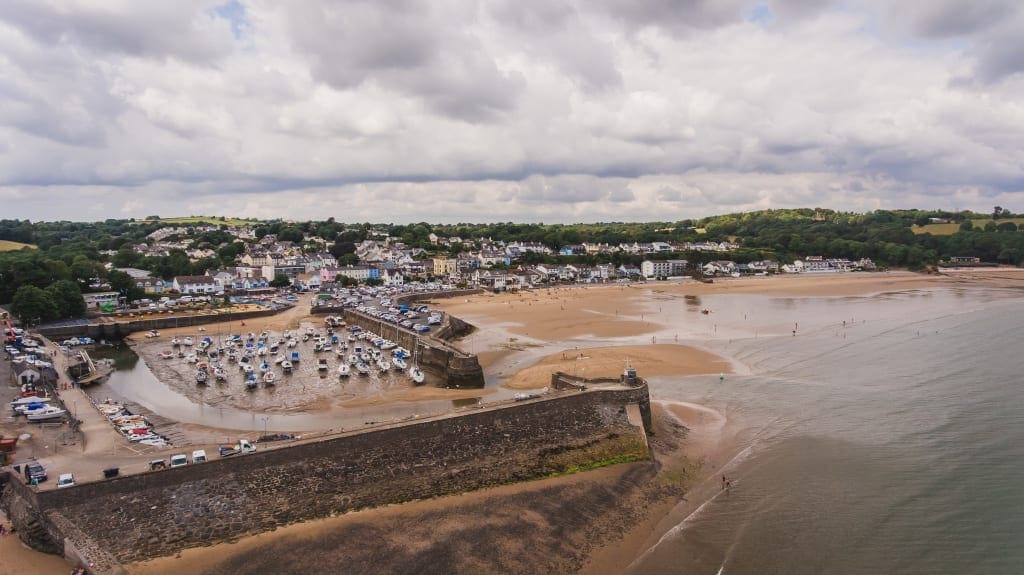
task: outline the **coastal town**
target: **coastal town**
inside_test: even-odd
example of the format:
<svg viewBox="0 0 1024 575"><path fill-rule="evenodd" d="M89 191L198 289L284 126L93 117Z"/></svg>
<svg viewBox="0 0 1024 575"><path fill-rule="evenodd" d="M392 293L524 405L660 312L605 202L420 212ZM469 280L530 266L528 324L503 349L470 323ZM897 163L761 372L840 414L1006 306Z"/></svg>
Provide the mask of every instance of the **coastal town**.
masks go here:
<svg viewBox="0 0 1024 575"><path fill-rule="evenodd" d="M342 496L328 507L293 501L273 513L292 513L300 523L350 509L416 500L428 478L439 496L505 476L539 477L626 462L669 461L684 448L669 409L652 405L643 376L700 377L723 383L736 370L725 349L707 352L708 342L815 334L830 328L845 340L856 322L809 315L791 323L787 307L771 312L764 302L727 305L723 294L847 294L940 287L962 282L997 286L1016 281L1015 268L988 266L975 256L948 256L934 274L882 270L870 258L807 254L797 258L757 259L738 237L725 241L580 242L556 247L540 242L425 235L424 246L412 247L400 236L363 228L358 242L343 228L333 243L293 226L276 235L257 222L250 225L204 224L157 226L144 240L96 251L103 264L74 260L83 273L42 288L23 282L3 311L4 360L0 374L10 413L0 424L0 464L5 465L9 518L32 548L53 552L63 545L65 556L87 573L146 572L142 564L198 545L174 533L174 522L150 522L167 537L113 541L97 532L96 504L127 492L175 516L184 511L145 486L155 481L193 490L241 480L254 459L276 474L332 453L390 461L358 467L376 482L402 465L409 485L383 499L376 490ZM227 539L290 523L260 515L255 523L224 511L190 515ZM467 461L459 450L432 456L404 452L432 429L449 440L454 430L476 429L463 447L476 455ZM683 491L654 492L655 481L638 483L636 494L666 503ZM735 447L723 436L706 446L720 464ZM316 488L339 493L357 493L356 484L339 477ZM246 491L251 501L281 496L279 483L263 492ZM527 427L494 427L515 411ZM466 466L456 482L439 470L454 464ZM380 453L364 446L368 436L391 446ZM331 474L354 469L346 460L331 460ZM47 501L70 506L60 515L45 512ZM233 497L211 494L204 505L222 505ZM480 454L506 449L500 463ZM324 473L310 469L309 481L323 482ZM39 257L25 247L13 258ZM705 429L687 415L687 429ZM700 483L682 482L679 489L693 489ZM65 310L55 317L45 305Z"/></svg>

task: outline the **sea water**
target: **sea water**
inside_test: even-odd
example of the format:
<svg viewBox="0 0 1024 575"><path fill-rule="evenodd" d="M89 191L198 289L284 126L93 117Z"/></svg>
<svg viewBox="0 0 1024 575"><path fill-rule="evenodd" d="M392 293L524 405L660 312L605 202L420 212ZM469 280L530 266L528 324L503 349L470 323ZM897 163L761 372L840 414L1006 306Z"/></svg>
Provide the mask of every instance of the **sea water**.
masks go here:
<svg viewBox="0 0 1024 575"><path fill-rule="evenodd" d="M725 471L735 481L732 487L683 520L628 569L634 574L973 573L1024 573L1024 300L1017 290L954 290L916 291L843 298L776 298L761 296L715 296L690 307L712 308L711 314L673 318L668 332L681 330L687 343L698 343L735 359L740 375L651 379L652 396L660 400L703 402L743 422L755 439ZM671 302L658 302L664 314Z"/></svg>

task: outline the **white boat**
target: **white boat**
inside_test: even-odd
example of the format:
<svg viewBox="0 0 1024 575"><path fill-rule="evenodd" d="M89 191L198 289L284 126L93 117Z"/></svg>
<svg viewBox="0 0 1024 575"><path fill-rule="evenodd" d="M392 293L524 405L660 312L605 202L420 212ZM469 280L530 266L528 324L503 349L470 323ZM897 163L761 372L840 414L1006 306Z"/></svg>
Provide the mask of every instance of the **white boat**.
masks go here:
<svg viewBox="0 0 1024 575"><path fill-rule="evenodd" d="M350 365L354 365L359 362L359 357L355 354L353 353L348 355L348 362Z"/></svg>
<svg viewBox="0 0 1024 575"><path fill-rule="evenodd" d="M269 372L270 368L269 364L267 362L263 362L259 367L260 374L261 373L265 373Z"/></svg>
<svg viewBox="0 0 1024 575"><path fill-rule="evenodd" d="M287 345L288 348L293 348L297 346L298 341L294 339L289 339L286 345Z"/></svg>
<svg viewBox="0 0 1024 575"><path fill-rule="evenodd" d="M41 397L34 396L30 397L23 397L12 401L11 403L12 409L22 405L27 405L33 403L45 403L51 401L52 398L46 397Z"/></svg>
<svg viewBox="0 0 1024 575"><path fill-rule="evenodd" d="M208 377L208 371L201 369L197 371L195 376L197 384L203 385L207 383Z"/></svg>
<svg viewBox="0 0 1024 575"><path fill-rule="evenodd" d="M391 341L386 341L380 346L382 350L388 351L393 349L397 347L397 344Z"/></svg>
<svg viewBox="0 0 1024 575"><path fill-rule="evenodd" d="M333 351L333 345L330 343L324 343L322 347L322 351L327 352Z"/></svg>
<svg viewBox="0 0 1024 575"><path fill-rule="evenodd" d="M276 374L272 371L267 371L263 376L263 381L265 385L274 385L276 378Z"/></svg>
<svg viewBox="0 0 1024 575"><path fill-rule="evenodd" d="M325 358L322 358L318 359L318 364L317 369L320 371L327 371L329 367L328 364L328 360Z"/></svg>
<svg viewBox="0 0 1024 575"><path fill-rule="evenodd" d="M248 375L254 373L254 369L251 364L245 363L247 364L241 364L241 369L244 374Z"/></svg>
<svg viewBox="0 0 1024 575"><path fill-rule="evenodd" d="M364 376L369 375L370 371L368 365L361 362L356 364L356 369L359 374Z"/></svg>
<svg viewBox="0 0 1024 575"><path fill-rule="evenodd" d="M292 372L293 366L291 362L287 360L284 360L281 364L285 374L286 373L287 374Z"/></svg>
<svg viewBox="0 0 1024 575"><path fill-rule="evenodd" d="M226 373L224 369L219 366L214 367L214 374L216 381L226 381Z"/></svg>
<svg viewBox="0 0 1024 575"><path fill-rule="evenodd" d="M180 339L176 336L172 337L171 342L172 346L179 346L181 343Z"/></svg>
<svg viewBox="0 0 1024 575"><path fill-rule="evenodd" d="M339 376L342 378L346 378L350 376L350 369L349 365L345 363L340 363L338 370Z"/></svg>
<svg viewBox="0 0 1024 575"><path fill-rule="evenodd" d="M280 354L275 357L274 363L277 364L281 364L287 358L282 354Z"/></svg>
<svg viewBox="0 0 1024 575"><path fill-rule="evenodd" d="M395 367L400 370L405 370L407 366L406 362L402 359L397 357L392 358L392 362Z"/></svg>
<svg viewBox="0 0 1024 575"><path fill-rule="evenodd" d="M193 339L187 336L182 340L182 344L186 346L192 346L193 344Z"/></svg>
<svg viewBox="0 0 1024 575"><path fill-rule="evenodd" d="M424 383L425 377L423 373L418 366L415 365L409 368L409 376L417 385Z"/></svg>
<svg viewBox="0 0 1024 575"><path fill-rule="evenodd" d="M390 370L391 366L389 362L379 359L376 361L378 368L381 373L385 373Z"/></svg>
<svg viewBox="0 0 1024 575"><path fill-rule="evenodd" d="M199 360L198 359L197 355L193 353L189 353L185 358L187 362L191 363L195 363Z"/></svg>
<svg viewBox="0 0 1024 575"><path fill-rule="evenodd" d="M42 410L38 410L28 413L27 417L29 421L38 422L48 421L62 418L67 414L66 410L52 406L48 406Z"/></svg>

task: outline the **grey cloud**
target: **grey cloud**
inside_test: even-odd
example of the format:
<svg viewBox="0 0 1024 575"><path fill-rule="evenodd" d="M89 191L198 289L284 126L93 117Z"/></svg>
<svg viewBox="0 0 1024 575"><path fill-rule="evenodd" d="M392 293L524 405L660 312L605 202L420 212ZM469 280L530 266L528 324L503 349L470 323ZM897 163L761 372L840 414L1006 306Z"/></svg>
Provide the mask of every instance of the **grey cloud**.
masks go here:
<svg viewBox="0 0 1024 575"><path fill-rule="evenodd" d="M593 7L598 7L612 17L637 27L649 26L672 29L679 28L701 28L716 27L741 19L745 8L754 5L750 0L654 0L643 2L632 0L599 0L586 5Z"/></svg>
<svg viewBox="0 0 1024 575"><path fill-rule="evenodd" d="M909 19L911 27L916 34L923 36L944 38L970 35L997 25L1010 15L1020 10L1020 3L1015 0L972 0L968 2L957 0L930 0L926 2L899 3L899 6L891 5L892 16L897 17L904 15Z"/></svg>
<svg viewBox="0 0 1024 575"><path fill-rule="evenodd" d="M102 53L117 53L135 56L174 57L196 62L207 62L228 54L233 48L233 37L229 22L217 27L216 19L209 11L215 6L215 2L191 0L171 3L126 3L119 6L90 3L42 2L31 0L8 0L0 14L0 18L44 44L55 45L71 43Z"/></svg>

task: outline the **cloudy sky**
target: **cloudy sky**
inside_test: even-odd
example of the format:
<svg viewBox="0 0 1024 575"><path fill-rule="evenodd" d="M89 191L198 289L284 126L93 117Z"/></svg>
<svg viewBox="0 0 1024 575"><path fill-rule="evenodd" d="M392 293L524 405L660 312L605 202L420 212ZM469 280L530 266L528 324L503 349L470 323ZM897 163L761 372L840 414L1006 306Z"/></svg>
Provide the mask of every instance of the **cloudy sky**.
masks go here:
<svg viewBox="0 0 1024 575"><path fill-rule="evenodd" d="M461 0L273 1L5 0L0 8L0 217L77 220L198 214L388 222L672 220L752 209L817 206L856 211L905 207L990 210L994 204L1024 212L1024 4L1018 0L932 0L921 2L798 0Z"/></svg>

